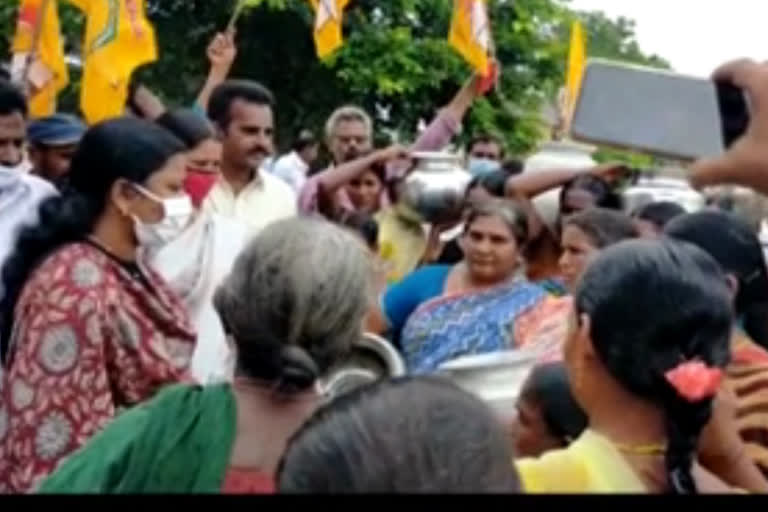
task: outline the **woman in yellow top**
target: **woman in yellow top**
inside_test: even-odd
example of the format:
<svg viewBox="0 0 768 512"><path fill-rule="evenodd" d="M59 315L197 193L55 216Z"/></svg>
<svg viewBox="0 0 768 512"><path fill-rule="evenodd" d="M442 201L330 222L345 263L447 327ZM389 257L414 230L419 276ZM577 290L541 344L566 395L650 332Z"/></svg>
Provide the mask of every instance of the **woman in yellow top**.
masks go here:
<svg viewBox="0 0 768 512"><path fill-rule="evenodd" d="M575 295L575 313L563 353L573 394L589 418L589 429L566 449L550 452L537 459L522 459L517 465L527 493L674 493L721 492L730 489L698 464L695 453L701 433L711 418L712 405L728 361L732 316L729 293L723 274L714 260L700 249L676 242L635 240L605 249L588 268Z"/></svg>

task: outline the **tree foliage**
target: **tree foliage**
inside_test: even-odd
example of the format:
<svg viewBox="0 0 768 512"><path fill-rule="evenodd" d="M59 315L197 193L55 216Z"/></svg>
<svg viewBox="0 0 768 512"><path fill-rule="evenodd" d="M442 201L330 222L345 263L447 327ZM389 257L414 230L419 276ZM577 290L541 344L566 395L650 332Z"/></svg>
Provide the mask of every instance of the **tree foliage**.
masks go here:
<svg viewBox="0 0 768 512"><path fill-rule="evenodd" d="M278 136L285 145L302 126L320 130L330 111L344 103L359 103L376 117L378 127L411 137L421 119L429 121L439 107L446 103L470 75L468 68L447 43L453 0L351 0L345 15L346 45L325 63L316 59L312 37L313 14L307 0L266 0L261 6L250 9L241 16L238 35L239 55L232 75L258 80L274 90L278 101ZM642 54L637 45L631 20L610 20L601 13L575 13L558 0L495 0L490 3L498 56L504 68L500 94L492 94L476 103L465 125L465 134L480 130L503 136L512 151L523 152L532 148L541 136L540 110L543 100L554 96L564 74L570 21L577 15L584 19L590 36L590 55L612 57L665 66L663 59ZM138 71L139 78L172 105L190 104L208 72L204 49L214 33L227 25L235 0L147 0L149 15L156 27L161 60ZM74 8L62 8L63 24L69 50L78 53L83 20ZM17 2L4 2L0 9L0 33L12 34ZM62 109L75 109L79 75L74 72L72 85L61 101ZM8 40L0 40L0 54L8 55Z"/></svg>

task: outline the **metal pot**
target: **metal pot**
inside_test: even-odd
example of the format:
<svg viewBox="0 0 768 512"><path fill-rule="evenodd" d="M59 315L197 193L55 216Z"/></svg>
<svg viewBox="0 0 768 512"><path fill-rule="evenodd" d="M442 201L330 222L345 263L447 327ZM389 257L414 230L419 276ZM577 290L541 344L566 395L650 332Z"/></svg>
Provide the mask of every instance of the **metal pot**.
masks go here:
<svg viewBox="0 0 768 512"><path fill-rule="evenodd" d="M516 351L504 351L459 358L444 364L439 369L439 373L443 374L460 387L478 396L485 401L504 419L509 419L515 416L516 404L524 383L537 362L536 354Z"/></svg>
<svg viewBox="0 0 768 512"><path fill-rule="evenodd" d="M463 209L466 190L467 186L471 180L471 176L462 166L462 161L460 157L451 153L433 152L418 152L412 155L416 165L399 186L398 191L399 202L409 210L418 214L422 221L434 224L451 222L460 218Z"/></svg>
<svg viewBox="0 0 768 512"><path fill-rule="evenodd" d="M340 364L333 369L321 382L321 388L326 399L330 400L358 388L382 379L406 375L406 366L398 351L385 339L367 332L353 347L349 356Z"/></svg>

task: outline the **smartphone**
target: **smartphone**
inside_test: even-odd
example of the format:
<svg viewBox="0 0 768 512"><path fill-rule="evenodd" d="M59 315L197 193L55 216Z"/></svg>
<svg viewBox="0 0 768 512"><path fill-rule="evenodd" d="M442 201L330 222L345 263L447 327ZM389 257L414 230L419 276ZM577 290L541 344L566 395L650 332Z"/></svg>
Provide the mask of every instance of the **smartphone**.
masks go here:
<svg viewBox="0 0 768 512"><path fill-rule="evenodd" d="M662 70L597 59L589 59L571 125L571 137L578 141L647 153L657 156L685 161L720 155L747 130L750 118L748 100L742 90L728 83L717 83L708 79L685 76Z"/></svg>

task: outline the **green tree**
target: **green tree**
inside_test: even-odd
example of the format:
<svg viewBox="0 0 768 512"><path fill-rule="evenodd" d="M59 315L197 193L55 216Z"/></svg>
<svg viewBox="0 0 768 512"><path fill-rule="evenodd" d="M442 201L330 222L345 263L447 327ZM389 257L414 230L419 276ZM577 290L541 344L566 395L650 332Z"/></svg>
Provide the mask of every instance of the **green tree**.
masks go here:
<svg viewBox="0 0 768 512"><path fill-rule="evenodd" d="M359 103L376 116L379 129L395 131L407 139L412 135L420 119L427 120L448 101L470 74L468 67L446 42L453 0L351 0L345 16L346 45L330 59L322 63L316 59L312 37L313 14L306 0L266 0L263 5L244 12L238 25L239 56L232 75L261 81L275 92L278 102L278 137L286 145L302 126L319 130L331 110L344 103ZM465 124L464 136L481 129L504 137L511 151L522 153L533 148L542 135L539 114L543 100L553 97L562 81L569 37L562 31L574 14L558 0L496 0L490 3L497 51L504 72L499 93L477 101ZM227 25L235 0L148 0L148 13L155 26L160 50L160 61L139 70L137 77L173 105L190 104L208 71L204 48L214 33ZM596 15L596 32L606 48L620 48L627 39L634 40L632 23L620 22L612 29L612 21ZM70 51L78 54L82 32L82 17L73 7L62 8L63 27ZM4 2L0 9L0 32L12 35L17 2ZM73 72L73 84L61 99L62 109L76 109L79 75ZM0 39L0 54L7 55L9 41Z"/></svg>
<svg viewBox="0 0 768 512"><path fill-rule="evenodd" d="M624 61L664 69L671 69L670 64L660 56L645 54L640 48L635 36L635 22L625 17L619 17L615 19L608 18L603 12L597 11L588 12L580 11L573 14L583 21L589 37L589 56Z"/></svg>
<svg viewBox="0 0 768 512"><path fill-rule="evenodd" d="M622 17L613 20L600 11L579 11L571 13L568 25L560 28L562 37L566 37L570 29L570 23L575 19L581 20L588 35L588 57L611 59L663 69L671 69L670 63L656 55L646 55L640 48L635 35L635 21ZM652 168L658 163L655 158L645 154L607 148L601 148L593 155L599 162L622 162L634 168Z"/></svg>

